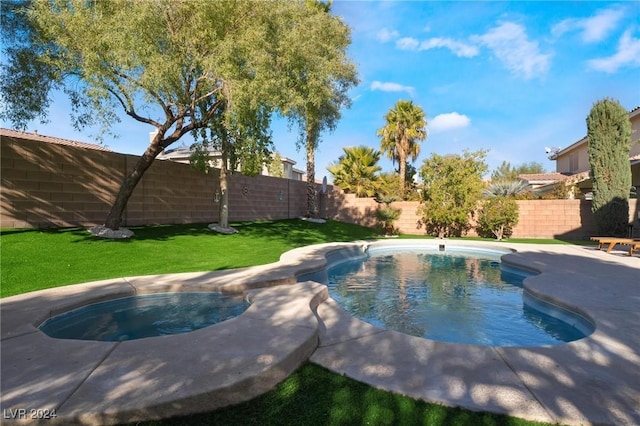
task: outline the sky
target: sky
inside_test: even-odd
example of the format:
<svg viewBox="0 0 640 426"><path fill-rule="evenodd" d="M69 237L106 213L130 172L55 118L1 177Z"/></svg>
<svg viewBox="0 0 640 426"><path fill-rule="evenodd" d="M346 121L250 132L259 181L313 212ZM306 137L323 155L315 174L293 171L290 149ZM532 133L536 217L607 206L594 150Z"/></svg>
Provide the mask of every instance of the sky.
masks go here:
<svg viewBox="0 0 640 426"><path fill-rule="evenodd" d="M548 171L555 171L555 163L549 160L545 148L565 148L586 135L586 118L593 104L603 98L616 98L628 111L640 105L640 1L605 2L591 1L519 1L515 2L499 1L334 1L331 11L351 28L352 43L348 55L357 66L360 83L350 91L352 106L342 111L342 118L334 132L323 134L316 156L316 179L332 178L325 168L343 154L343 147L364 145L379 149L381 143L376 131L385 125L384 115L400 100L411 100L426 113L428 138L421 142L420 154L414 164L418 169L433 152L442 155L482 149L489 151L486 158L490 172L506 160L514 166L536 161ZM62 94L56 93L48 124L35 123L26 130L92 143L95 128L79 132L73 129L69 117L70 105ZM141 155L147 146L150 127L125 117L114 129L120 138L104 141L108 147L117 152ZM289 130L286 122L276 119L271 126L277 152L296 161L299 169L306 170L304 150L296 150L297 129ZM394 165L385 157L380 163L384 171L393 171Z"/></svg>

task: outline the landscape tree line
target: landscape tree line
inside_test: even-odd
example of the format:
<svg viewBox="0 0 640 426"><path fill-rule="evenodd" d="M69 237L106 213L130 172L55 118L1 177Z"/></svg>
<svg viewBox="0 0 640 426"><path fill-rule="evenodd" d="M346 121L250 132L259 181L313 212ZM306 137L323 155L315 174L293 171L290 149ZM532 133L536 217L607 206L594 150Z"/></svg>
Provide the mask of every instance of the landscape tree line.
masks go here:
<svg viewBox="0 0 640 426"><path fill-rule="evenodd" d="M471 219L475 216L478 235L500 239L510 236L518 220L518 207L515 199L554 198L567 198L572 189L563 181L556 183L554 190L545 195L538 194L520 175L545 173L543 166L535 161L516 166L504 161L491 173L489 180L484 179L488 167L485 161L487 150L444 155L432 154L417 171L407 160L416 158L420 150L420 141L426 139L426 118L421 108L409 101L399 101L385 116L386 125L378 131L381 152L365 146L343 148L344 154L328 167L335 183L348 193L352 193L359 197L374 197L381 204L376 213L381 231L387 234L394 233L393 223L400 215L400 210L391 206L394 200L420 200L421 223L427 233L439 237L464 235L470 228ZM587 119L589 156L594 187L593 211L597 226L602 235L625 235L628 223L628 200L631 181L629 158L631 127L627 111L616 101L605 99L595 103ZM400 165L396 173L382 173L378 163L383 152Z"/></svg>
<svg viewBox="0 0 640 426"><path fill-rule="evenodd" d="M157 2L16 0L4 2L2 10L2 37L6 62L1 69L0 94L5 107L0 115L20 129L36 118L46 119L52 90L63 90L71 100L73 123L78 129L97 124L104 135L119 118L118 111L155 129L154 138L124 179L99 234L119 229L127 203L141 177L160 153L189 133L199 142L193 163L206 171L208 160L197 156L211 146L222 153L220 226L227 229L227 175L236 168L228 166L241 162L244 173L257 173L271 158L273 147L269 128L273 114L279 114L299 129L298 147L305 149L307 160L307 216L317 216L314 156L323 131L335 129L342 108L350 105L348 90L358 83L356 68L346 55L350 40L349 28L331 13L331 3L316 0L260 2L183 2L167 0ZM386 212L381 219L388 232L394 215L392 200L420 199L425 230L437 236L460 235L468 229L469 218L484 193L488 200L480 211L479 224L499 238L508 235L515 221L513 198L534 196L517 178L518 174L543 172L537 162L514 167L504 162L493 172L490 186L484 184L486 150L430 157L419 170L412 166L420 151L420 142L427 138L426 113L411 101L400 100L384 117L386 124L376 132L381 139L381 152L365 147L344 148L344 155L329 167L336 184L359 196L376 196ZM616 102L606 99L595 104L587 120L590 164L594 186L594 214L603 234L621 235L628 219L630 126L626 111ZM385 154L398 165L397 173L382 174L377 162ZM418 174L422 180L419 186L413 177Z"/></svg>

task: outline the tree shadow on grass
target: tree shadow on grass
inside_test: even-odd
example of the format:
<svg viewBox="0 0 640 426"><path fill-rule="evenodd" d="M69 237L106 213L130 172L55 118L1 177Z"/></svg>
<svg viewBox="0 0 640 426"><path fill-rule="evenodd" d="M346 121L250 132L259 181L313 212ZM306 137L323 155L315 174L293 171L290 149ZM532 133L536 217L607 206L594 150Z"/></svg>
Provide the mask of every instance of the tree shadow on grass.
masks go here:
<svg viewBox="0 0 640 426"><path fill-rule="evenodd" d="M189 236L194 237L209 237L234 241L251 237L281 240L296 246L329 242L340 242L376 238L376 233L368 228L356 225L333 221L328 221L324 223L316 223L296 219L247 222L233 223L229 225L239 230L237 234L224 235L210 230L207 223L155 225L127 227L135 233L132 239L107 239L93 236L84 228L54 228L32 229L17 229L3 230L1 234L7 236L26 233L69 234L75 236L74 242L95 241L101 241L105 243L129 243L133 241L169 241L177 237Z"/></svg>
<svg viewBox="0 0 640 426"><path fill-rule="evenodd" d="M477 424L490 425L544 425L501 415L474 412L458 408L450 408L375 389L365 384L341 375L333 373L315 364L306 363L272 391L250 401L211 412L157 421L136 423L147 426L158 425L208 425L213 424L236 425L325 425L362 424L385 425L402 424L461 425Z"/></svg>
<svg viewBox="0 0 640 426"><path fill-rule="evenodd" d="M279 239L296 246L315 244L330 242L344 242L365 239L370 239L375 238L376 233L371 229L356 225L333 221L328 221L325 223L317 223L295 219L285 220L257 222L234 224L232 226L238 229L240 237L254 237Z"/></svg>

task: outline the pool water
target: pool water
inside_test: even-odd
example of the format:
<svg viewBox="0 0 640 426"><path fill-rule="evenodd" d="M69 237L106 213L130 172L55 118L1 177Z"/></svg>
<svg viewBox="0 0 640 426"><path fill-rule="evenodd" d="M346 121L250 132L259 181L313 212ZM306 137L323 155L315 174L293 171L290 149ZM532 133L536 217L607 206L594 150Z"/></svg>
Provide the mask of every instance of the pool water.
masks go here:
<svg viewBox="0 0 640 426"><path fill-rule="evenodd" d="M40 325L39 329L52 338L105 341L122 341L190 332L195 331L240 315L250 306L241 296L202 292L183 292L181 293L164 293L140 295L107 301L84 306L51 318Z"/></svg>
<svg viewBox="0 0 640 426"><path fill-rule="evenodd" d="M523 304L522 280L531 273L521 270L501 271L499 259L503 253L456 251L441 252L426 250L391 250L373 250L366 259L348 260L330 267L327 272L330 296L355 317L382 328L439 341L494 346L534 346L560 344L585 337L582 329ZM585 323L585 319L579 318L575 321ZM565 317L573 315L567 311Z"/></svg>

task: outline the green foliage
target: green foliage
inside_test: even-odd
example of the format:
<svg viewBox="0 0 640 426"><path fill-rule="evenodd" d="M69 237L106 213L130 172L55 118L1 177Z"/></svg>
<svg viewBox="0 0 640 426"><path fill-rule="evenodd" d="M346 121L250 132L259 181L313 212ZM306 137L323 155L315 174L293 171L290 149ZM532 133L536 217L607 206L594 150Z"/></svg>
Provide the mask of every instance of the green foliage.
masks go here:
<svg viewBox="0 0 640 426"><path fill-rule="evenodd" d="M593 201L592 206L598 234L608 236L625 236L629 218L628 198L631 186L631 173L629 161L632 128L627 111L617 101L609 99L603 99L594 104L587 118L587 129L589 161L593 183Z"/></svg>
<svg viewBox="0 0 640 426"><path fill-rule="evenodd" d="M517 180L519 175L524 174L534 174L545 173L544 167L541 163L535 162L524 163L516 167L512 166L508 161L504 161L491 173L491 181L498 181L503 180L510 181Z"/></svg>
<svg viewBox="0 0 640 426"><path fill-rule="evenodd" d="M524 163L518 166L517 169L518 174L538 174L545 173L546 171L541 163L533 161L528 163Z"/></svg>
<svg viewBox="0 0 640 426"><path fill-rule="evenodd" d="M106 221L107 227L117 229L128 200L140 179L158 154L190 131L205 143L213 143L219 138L234 146L220 148L231 164L239 159L245 173L256 173L270 147L264 136L272 113L313 118L304 122L312 125L313 136L323 128L333 128L339 116L339 107L348 104L347 90L355 83L355 66L346 59L346 52L350 41L349 30L340 19L327 13L327 4L312 7L303 1L235 2L128 1L124 0L97 1L73 0L65 1L33 0L24 7L29 38L28 49L16 42L7 52L10 66L3 69L3 76L14 78L9 84L1 84L3 98L13 115L8 118L18 125L36 116L46 114L47 95L54 83L64 88L72 102L76 127L84 127L97 122L106 130L117 118L117 110L159 132L123 182Z"/></svg>
<svg viewBox="0 0 640 426"><path fill-rule="evenodd" d="M395 221L400 217L402 211L401 209L393 208L389 206L379 207L376 211L376 218L378 222L378 226L382 232L386 235L392 235L396 233L394 226Z"/></svg>
<svg viewBox="0 0 640 426"><path fill-rule="evenodd" d="M382 153L369 147L363 146L343 148L344 155L340 156L337 162L331 164L326 168L333 176L333 182L347 193L352 193L359 197L372 197L377 193L379 181L378 174L382 168L377 164Z"/></svg>
<svg viewBox="0 0 640 426"><path fill-rule="evenodd" d="M380 173L377 195L381 197L394 195L393 196L398 198L400 198L393 194L398 194L398 189L400 185L400 175L397 173ZM417 184L411 177L411 180L405 180L405 193L404 200L409 201L420 201L420 195ZM411 176L417 174L416 168L409 164L407 164L407 170L412 170L415 172Z"/></svg>
<svg viewBox="0 0 640 426"><path fill-rule="evenodd" d="M269 175L274 177L285 178L285 173L284 166L282 162L283 158L278 152L275 152L269 162L267 167Z"/></svg>
<svg viewBox="0 0 640 426"><path fill-rule="evenodd" d="M504 238L511 236L513 228L517 223L519 218L518 209L518 205L514 199L503 196L494 196L484 201L479 214L477 231L480 236L486 237L494 235L496 239L500 241Z"/></svg>
<svg viewBox="0 0 640 426"><path fill-rule="evenodd" d="M307 190L307 217L317 217L318 212L315 179L315 152L320 142L322 131L334 131L341 114L341 108L350 106L351 102L347 92L358 83L356 67L348 58L347 51L351 41L349 29L339 17L330 15L331 1L306 0L306 8L310 13L306 19L294 21L285 33L280 48L293 53L278 61L278 68L282 73L282 80L289 89L291 98L283 112L291 125L296 125L299 130L298 148L304 147L306 154Z"/></svg>
<svg viewBox="0 0 640 426"><path fill-rule="evenodd" d="M393 235L397 233L397 231L394 227L395 222L400 216L403 210L391 207L391 204L398 199L394 196L377 196L375 200L380 204L384 205L384 207L380 206L376 211L377 226L384 235Z"/></svg>
<svg viewBox="0 0 640 426"><path fill-rule="evenodd" d="M13 124L15 128L25 130L28 122L39 118L42 123L46 123L46 115L42 112L47 110L50 104L49 91L59 87L61 75L43 59L47 50L56 50L55 46L47 45L38 45L35 41L36 33L32 23L27 18L27 13L31 6L31 0L3 0L0 9L0 39L2 47L3 59L0 68L0 102L4 106L0 110L0 119L5 120Z"/></svg>
<svg viewBox="0 0 640 426"><path fill-rule="evenodd" d="M484 160L486 156L486 151L481 150L474 152L464 151L462 155L452 154L444 156L433 154L423 162L420 173L424 183L423 190L423 198L419 212L422 216L422 222L428 234L436 235L440 238L447 236L460 236L468 230L470 217L475 210L484 188L483 175L487 169L487 165Z"/></svg>
<svg viewBox="0 0 640 426"><path fill-rule="evenodd" d="M529 185L527 182L520 179L513 180L501 180L493 181L483 190L483 194L488 197L515 197L523 195L527 192Z"/></svg>
<svg viewBox="0 0 640 426"><path fill-rule="evenodd" d="M415 160L421 150L419 141L427 139L426 127L427 125L425 114L420 106L414 105L412 101L407 101L399 100L394 107L385 116L386 125L382 128L378 130L377 134L381 137L381 151L395 162L398 162L400 179L399 191L400 197L404 199L405 193L405 181L407 177L406 168L409 159Z"/></svg>

